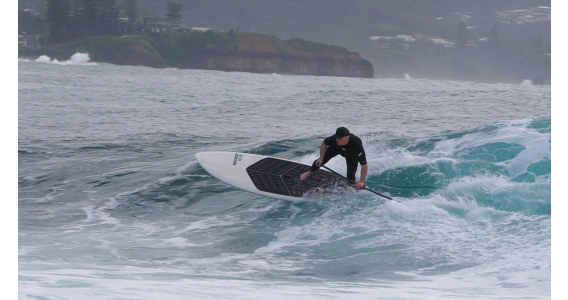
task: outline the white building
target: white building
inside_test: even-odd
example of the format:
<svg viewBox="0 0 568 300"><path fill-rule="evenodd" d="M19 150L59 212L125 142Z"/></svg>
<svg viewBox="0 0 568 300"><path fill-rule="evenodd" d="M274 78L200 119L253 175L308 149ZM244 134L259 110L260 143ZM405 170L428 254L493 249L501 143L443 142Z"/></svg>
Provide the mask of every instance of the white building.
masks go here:
<svg viewBox="0 0 568 300"><path fill-rule="evenodd" d="M195 31L202 32L212 31L212 29L211 28L201 27L191 27L191 31Z"/></svg>
<svg viewBox="0 0 568 300"><path fill-rule="evenodd" d="M430 38L430 39L426 41L429 42L433 43L438 46L441 46L445 48L451 48L455 47L455 43L454 42L450 42L440 38Z"/></svg>

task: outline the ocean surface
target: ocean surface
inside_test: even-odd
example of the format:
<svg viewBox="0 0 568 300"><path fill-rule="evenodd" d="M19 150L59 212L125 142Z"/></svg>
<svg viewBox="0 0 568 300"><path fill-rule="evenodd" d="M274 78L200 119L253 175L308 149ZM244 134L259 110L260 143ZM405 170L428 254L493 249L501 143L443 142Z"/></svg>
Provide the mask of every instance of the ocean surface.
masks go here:
<svg viewBox="0 0 568 300"><path fill-rule="evenodd" d="M168 69L89 63L84 55L75 55L70 61L56 62L44 57L36 61L18 61L18 294L20 299L441 299L547 299L551 297L551 88L525 82L517 84L487 84L463 82L404 79L366 79ZM279 201L237 189L211 176L196 162L195 153L203 151L230 151L268 155L309 164L316 158L321 141L341 125L363 139L369 166L366 186L396 199L392 202L366 191L324 193L302 201ZM335 157L327 166L341 173L346 171L344 159Z"/></svg>

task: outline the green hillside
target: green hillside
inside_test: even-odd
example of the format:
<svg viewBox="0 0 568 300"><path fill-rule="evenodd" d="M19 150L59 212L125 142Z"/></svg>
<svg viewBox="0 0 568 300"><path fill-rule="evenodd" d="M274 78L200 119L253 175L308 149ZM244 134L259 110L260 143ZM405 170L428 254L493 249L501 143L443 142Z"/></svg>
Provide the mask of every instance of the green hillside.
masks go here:
<svg viewBox="0 0 568 300"><path fill-rule="evenodd" d="M88 53L92 61L110 63L120 65L140 65L160 68L171 67L180 68L267 73L358 77L373 78L373 68L369 61L362 59L359 55L344 48L306 41L302 39L281 40L276 37L255 33L215 32L168 32L121 36L95 36L71 42L45 44L38 50L24 49L19 50L19 56L34 59L44 54L59 61L67 60L75 53Z"/></svg>
<svg viewBox="0 0 568 300"><path fill-rule="evenodd" d="M181 23L187 27L208 27L224 31L259 33L285 40L299 39L329 45L336 45L358 53L373 64L376 77L403 77L405 72L417 78L428 78L515 82L536 77L550 79L551 22L529 22L505 21L496 13L510 10L525 9L551 5L551 0L359 0L355 1L333 0L241 0L237 1L219 0L175 0L183 4ZM430 38L442 38L455 43L458 37L457 28L461 21L466 22L468 39L474 46L460 54L453 50L435 49L423 42ZM409 45L401 45L394 43L385 50L370 42L369 36L390 36L410 34L422 42ZM141 20L146 16L165 16L168 0L137 0ZM479 39L488 37L494 25L498 31L499 45L491 49ZM26 1L26 3L40 3L46 0ZM162 51L176 53L175 48ZM175 59L175 55L170 57L166 59ZM24 27L21 19L19 25Z"/></svg>
<svg viewBox="0 0 568 300"><path fill-rule="evenodd" d="M182 23L192 26L214 27L221 30L238 29L242 31L257 32L277 36L282 39L300 38L326 44L338 45L363 54L368 49L368 36L416 33L450 39L455 39L455 30L458 20L455 13L459 12L474 15L479 23L473 33L483 37L490 29L496 11L543 5L550 5L550 1L530 0L399 0L359 0L355 1L333 0L241 0L237 1L215 0L204 1L196 0L178 0L184 7ZM151 8L160 15L165 14L166 4L169 0L139 0L139 8Z"/></svg>

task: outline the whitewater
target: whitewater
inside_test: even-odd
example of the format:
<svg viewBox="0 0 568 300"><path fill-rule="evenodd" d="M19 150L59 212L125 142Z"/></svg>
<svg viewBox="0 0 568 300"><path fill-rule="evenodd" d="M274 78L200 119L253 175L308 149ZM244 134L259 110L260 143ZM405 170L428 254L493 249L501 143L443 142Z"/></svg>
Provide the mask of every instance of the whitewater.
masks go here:
<svg viewBox="0 0 568 300"><path fill-rule="evenodd" d="M493 84L413 79L410 73L403 79L367 79L148 68L89 62L88 55L79 53L62 63L47 57L18 61L18 299L365 299L551 299L551 88L523 82L516 84ZM343 125L363 140L369 166L366 186L395 198L394 202L365 191L314 195L311 199L291 202L273 199L239 190L212 177L196 162L195 153L203 151L229 151L267 155L310 164L316 158L321 141ZM343 174L346 170L343 159L334 157L327 166Z"/></svg>

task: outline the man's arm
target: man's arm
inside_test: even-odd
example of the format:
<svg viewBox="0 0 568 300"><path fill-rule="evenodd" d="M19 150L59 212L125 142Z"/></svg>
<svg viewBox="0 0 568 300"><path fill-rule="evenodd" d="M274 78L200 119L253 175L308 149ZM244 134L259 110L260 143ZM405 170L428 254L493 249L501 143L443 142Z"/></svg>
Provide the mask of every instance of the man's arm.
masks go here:
<svg viewBox="0 0 568 300"><path fill-rule="evenodd" d="M360 179L356 184L357 187L362 188L364 185L366 179L366 175L368 170L367 159L366 161L366 156L362 143L362 142L359 138L359 145L358 143L359 149L358 160L361 165L361 175Z"/></svg>
<svg viewBox="0 0 568 300"><path fill-rule="evenodd" d="M365 164L361 166L361 175L360 179L356 184L356 186L360 188L363 187L366 179L367 169L368 171L368 166L369 165Z"/></svg>
<svg viewBox="0 0 568 300"><path fill-rule="evenodd" d="M320 148L320 156L317 162L316 163L317 166L321 166L321 165L323 161L324 157L327 148L327 144L326 146L325 141L322 141Z"/></svg>

